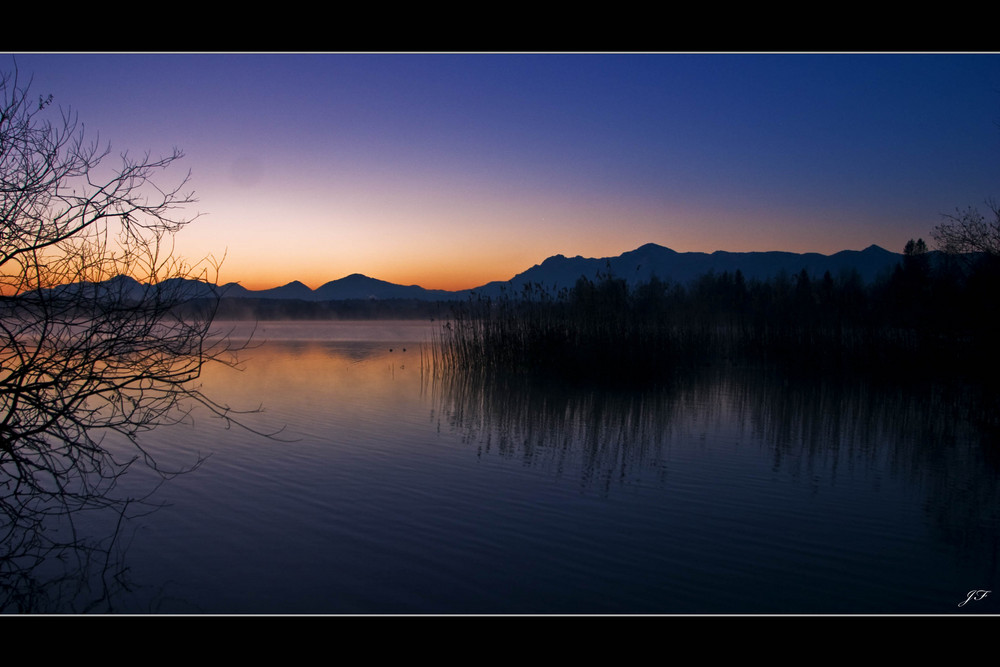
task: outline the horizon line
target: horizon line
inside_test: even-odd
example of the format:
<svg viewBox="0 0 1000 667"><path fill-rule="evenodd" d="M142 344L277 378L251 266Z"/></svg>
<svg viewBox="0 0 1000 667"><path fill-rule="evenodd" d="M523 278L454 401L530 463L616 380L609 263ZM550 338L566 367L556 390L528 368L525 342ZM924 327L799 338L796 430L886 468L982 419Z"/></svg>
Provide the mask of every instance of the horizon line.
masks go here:
<svg viewBox="0 0 1000 667"><path fill-rule="evenodd" d="M313 292L329 284L355 276L403 287L416 287L429 291L454 292L471 291L492 283L503 283L514 279L517 275L542 264L547 260L556 257L572 259L598 260L618 258L625 254L637 251L646 246L656 246L680 254L692 254L713 255L718 253L737 254L750 254L779 253L795 255L818 255L830 257L843 252L863 252L872 248L898 255L903 253L889 250L878 244L872 243L861 249L843 249L828 254L816 251L797 252L782 250L765 250L731 251L719 249L711 251L678 251L656 242L649 242L615 255L608 255L597 257L587 257L578 254L572 256L561 253L550 255L538 262L517 272L509 278L492 280L468 287L454 289L426 287L416 282L412 283L392 282L355 271L338 278L327 280L314 287L298 279L294 279L286 283L269 287L249 287L242 281L230 281L216 286L236 285L253 292L267 291L300 284Z"/></svg>

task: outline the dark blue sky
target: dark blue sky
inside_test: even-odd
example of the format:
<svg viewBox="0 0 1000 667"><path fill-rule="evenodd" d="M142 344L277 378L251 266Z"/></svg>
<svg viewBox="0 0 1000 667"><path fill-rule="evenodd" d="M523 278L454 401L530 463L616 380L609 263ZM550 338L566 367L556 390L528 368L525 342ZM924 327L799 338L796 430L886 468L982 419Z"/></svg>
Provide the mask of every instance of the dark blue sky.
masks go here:
<svg viewBox="0 0 1000 667"><path fill-rule="evenodd" d="M179 236L179 249L190 256L228 253L221 278L264 288L299 278L312 286L355 272L402 283L457 289L506 278L554 253L607 257L652 241L679 251L791 250L828 253L878 244L898 252L909 237L927 237L944 214L1000 194L1000 58L996 55L498 54L410 55L272 54L19 54L6 59L34 77L33 92L54 94L56 104L75 109L86 126L118 150L165 152L181 147L200 201L193 211L205 213Z"/></svg>

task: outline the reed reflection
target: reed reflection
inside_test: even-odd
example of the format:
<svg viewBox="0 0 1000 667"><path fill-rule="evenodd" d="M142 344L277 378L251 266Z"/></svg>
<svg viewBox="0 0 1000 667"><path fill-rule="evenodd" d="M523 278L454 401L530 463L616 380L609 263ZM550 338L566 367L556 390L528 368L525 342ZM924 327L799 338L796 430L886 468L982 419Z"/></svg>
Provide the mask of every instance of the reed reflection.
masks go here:
<svg viewBox="0 0 1000 667"><path fill-rule="evenodd" d="M660 391L586 390L564 384L544 383L523 375L493 375L455 372L437 378L434 407L451 428L462 432L464 441L477 446L480 456L495 455L562 473L578 470L584 484L597 484L606 491L615 480L625 480L638 471L658 468L665 458L663 449L671 443L671 430L684 411L696 386L704 378L687 374L672 388Z"/></svg>
<svg viewBox="0 0 1000 667"><path fill-rule="evenodd" d="M696 455L705 438L728 438L741 447L753 447L770 462L771 475L837 493L838 479L859 481L875 489L887 477L907 487L909 495L919 497L941 539L956 547L979 551L1000 545L1000 495L997 432L992 423L996 401L963 385L898 383L853 375L799 374L775 366L718 364L680 372L655 389L632 391L554 384L526 374L490 376L471 372L445 373L434 396L444 420L483 456L494 455L565 474L578 474L582 483L609 492L613 486L654 477L665 483L672 459Z"/></svg>

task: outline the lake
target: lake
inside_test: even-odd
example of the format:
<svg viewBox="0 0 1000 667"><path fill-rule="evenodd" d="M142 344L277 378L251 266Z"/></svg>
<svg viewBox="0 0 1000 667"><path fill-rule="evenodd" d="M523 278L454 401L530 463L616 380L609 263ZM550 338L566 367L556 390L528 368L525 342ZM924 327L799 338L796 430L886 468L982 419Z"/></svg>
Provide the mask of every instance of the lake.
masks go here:
<svg viewBox="0 0 1000 667"><path fill-rule="evenodd" d="M237 409L264 408L240 419L253 430L280 433L269 439L195 411L189 423L157 429L141 443L167 469L201 465L158 486L150 500L163 506L125 522L114 544L110 570L103 562L82 567L85 588L60 581L37 595L33 611L76 612L101 595L99 579L111 590L92 610L127 613L564 614L976 614L1000 612L1000 591L966 601L971 591L993 591L1000 563L1000 447L996 430L974 393L961 386L798 377L787 372L719 364L675 378L655 390L617 391L431 372L429 353L437 322L262 323L241 370L209 367L201 380L205 393ZM156 477L139 466L126 475L116 492L139 496L154 490ZM96 541L113 529L114 515L76 518L78 531ZM33 570L36 585L61 577L58 565Z"/></svg>

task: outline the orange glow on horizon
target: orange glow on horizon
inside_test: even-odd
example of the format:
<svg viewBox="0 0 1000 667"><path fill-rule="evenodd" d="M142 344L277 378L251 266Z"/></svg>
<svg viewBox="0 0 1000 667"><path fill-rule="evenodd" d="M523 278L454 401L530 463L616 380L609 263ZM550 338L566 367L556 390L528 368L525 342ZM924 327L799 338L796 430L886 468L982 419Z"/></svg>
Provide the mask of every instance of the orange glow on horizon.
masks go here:
<svg viewBox="0 0 1000 667"><path fill-rule="evenodd" d="M444 257L425 257L407 262L361 255L352 261L335 263L292 261L265 266L239 261L231 255L222 266L219 275L219 284L235 282L250 290L266 290L298 281L313 289L356 273L375 279L406 286L415 285L431 290L457 291L476 288L494 281L506 281L557 254L572 257L598 258L615 257L649 243L655 243L680 253L695 252L710 254L717 251L738 253L780 251L796 253L816 253L828 255L845 250L862 250L873 243L893 252L900 252L906 239L898 241L874 238L851 241L845 238L839 246L828 242L821 247L805 242L787 243L782 247L771 246L751 238L731 239L731 243L708 248L702 243L682 243L679 238L672 242L658 239L610 244L591 244L587 247L560 247L551 244L533 249L496 248L498 256L490 256L486 253L449 260Z"/></svg>
<svg viewBox="0 0 1000 667"><path fill-rule="evenodd" d="M546 258L526 255L522 258L516 257L491 260L477 257L463 260L433 262L423 259L407 263L384 260L380 262L361 257L349 264L326 265L322 263L291 262L264 266L255 266L247 262L239 262L232 255L220 269L219 284L235 282L250 290L265 290L298 281L313 289L356 273L375 279L406 286L417 285L426 289L454 291L475 288L490 282L507 280Z"/></svg>
<svg viewBox="0 0 1000 667"><path fill-rule="evenodd" d="M351 271L335 275L313 271L303 271L296 276L293 269L284 269L272 271L260 271L253 275L244 274L238 275L233 271L224 269L220 274L220 284L236 282L246 289L257 291L282 286L297 280L312 289L316 289L325 284L358 273L374 279L405 286L416 285L429 290L457 291L476 288L493 281L506 281L538 262L533 262L517 268L483 265L475 268L458 266L424 267L420 269L399 269L379 271Z"/></svg>

